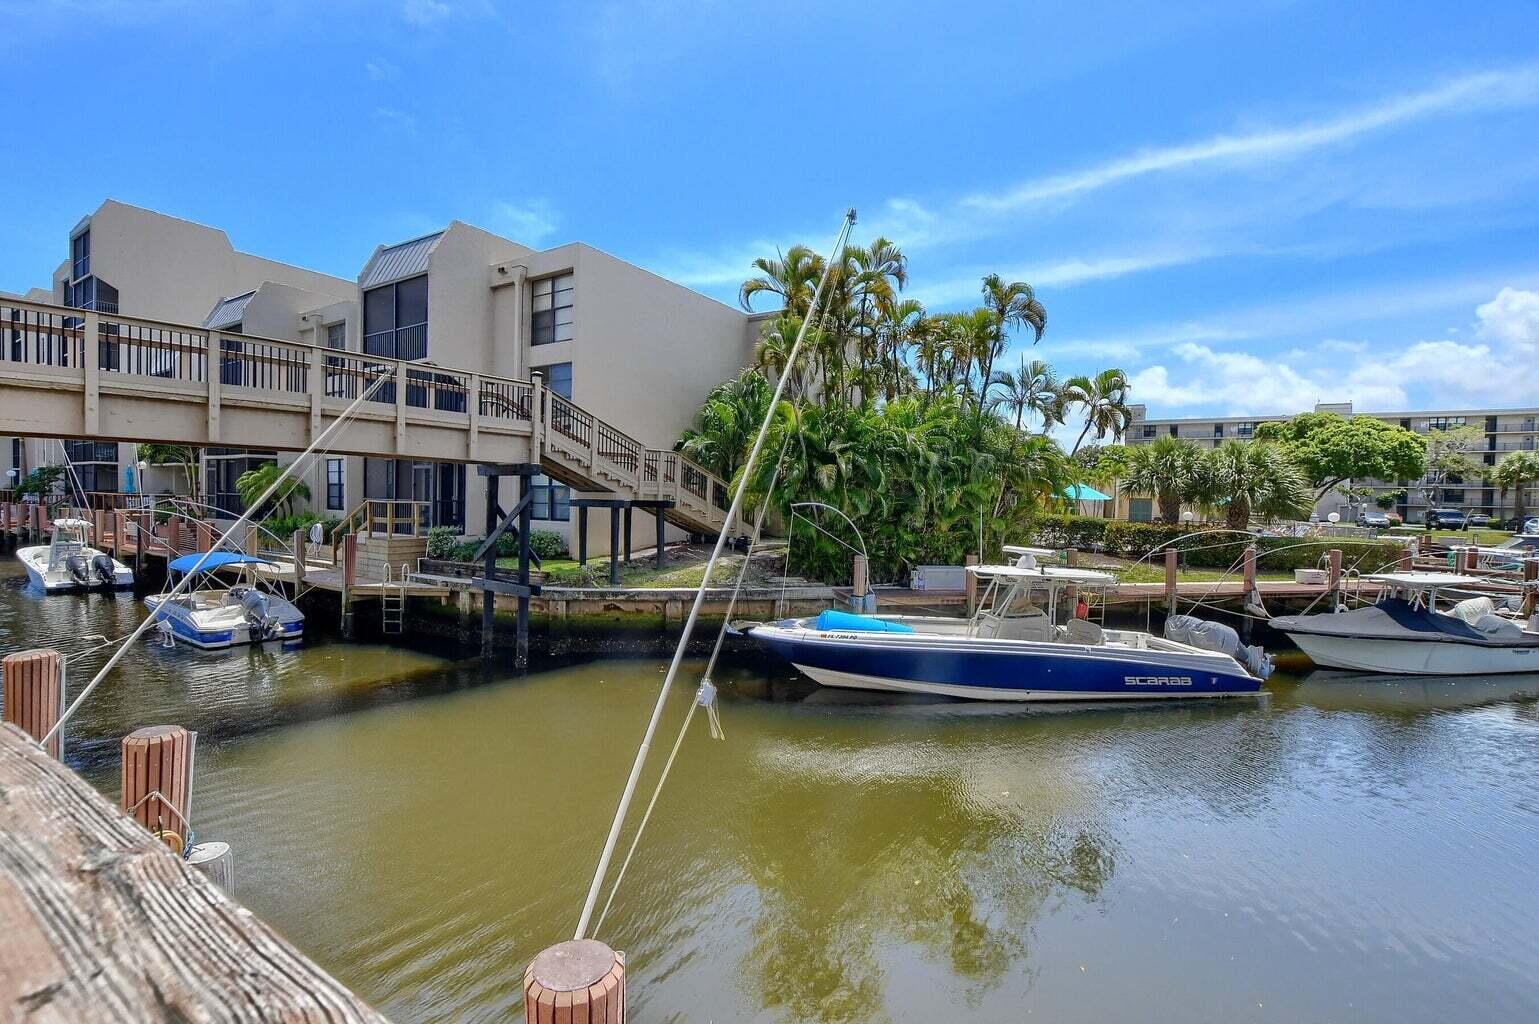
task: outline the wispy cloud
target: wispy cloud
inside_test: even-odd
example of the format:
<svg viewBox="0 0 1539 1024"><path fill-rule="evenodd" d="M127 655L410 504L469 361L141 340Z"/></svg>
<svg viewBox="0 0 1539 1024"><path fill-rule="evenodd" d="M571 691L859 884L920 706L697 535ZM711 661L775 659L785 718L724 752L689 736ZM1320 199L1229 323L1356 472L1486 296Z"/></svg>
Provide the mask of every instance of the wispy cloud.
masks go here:
<svg viewBox="0 0 1539 1024"><path fill-rule="evenodd" d="M398 75L399 69L388 61L377 58L365 62L365 72L372 81L383 81L393 79Z"/></svg>
<svg viewBox="0 0 1539 1024"><path fill-rule="evenodd" d="M495 204L490 215L490 221L494 228L516 241L534 245L546 240L559 226L560 218L558 211L545 199L536 199L520 203L505 201Z"/></svg>
<svg viewBox="0 0 1539 1024"><path fill-rule="evenodd" d="M1111 255L1087 258L1073 258L1050 263L998 271L1003 279L1029 282L1034 288L1065 288L1088 282L1119 277L1152 270L1192 264L1213 257L1216 253L1194 249L1188 250L1173 249L1128 255ZM991 271L978 270L969 275L961 275L934 282L922 282L907 293L929 307L939 308L963 302L975 302L980 298L981 278Z"/></svg>
<svg viewBox="0 0 1539 1024"><path fill-rule="evenodd" d="M401 7L401 17L410 24L425 25L440 21L454 12L449 3L438 0L403 0Z"/></svg>
<svg viewBox="0 0 1539 1024"><path fill-rule="evenodd" d="M386 128L408 134L415 134L417 127L417 120L414 114L392 107L381 106L375 108L372 115L375 121Z"/></svg>
<svg viewBox="0 0 1539 1024"><path fill-rule="evenodd" d="M1361 135L1444 114L1506 106L1530 105L1539 100L1539 68L1527 66L1469 74L1420 92L1396 97L1323 120L1243 134L1224 134L1193 142L1148 150L1116 158L1083 170L1031 180L999 194L976 194L963 200L965 206L998 213L1089 193L1131 178L1215 163L1287 157L1348 140Z"/></svg>

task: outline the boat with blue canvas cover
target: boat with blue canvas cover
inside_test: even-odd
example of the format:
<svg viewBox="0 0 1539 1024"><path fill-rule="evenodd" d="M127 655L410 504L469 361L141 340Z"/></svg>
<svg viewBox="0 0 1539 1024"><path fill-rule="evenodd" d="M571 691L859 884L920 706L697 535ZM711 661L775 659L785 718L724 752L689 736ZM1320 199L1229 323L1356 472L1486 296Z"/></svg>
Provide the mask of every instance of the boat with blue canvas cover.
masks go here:
<svg viewBox="0 0 1539 1024"><path fill-rule="evenodd" d="M272 589L265 589L253 570L257 566L272 566L270 560L237 552L216 551L182 556L168 563L169 585L186 574L196 572L198 577L187 590L172 597L167 594L153 595L144 599L164 636L204 649L220 649L238 645L277 641L288 643L302 640L304 616L294 604ZM220 578L220 572L233 574L233 583Z"/></svg>
<svg viewBox="0 0 1539 1024"><path fill-rule="evenodd" d="M1067 595L1114 589L1117 580L1106 572L1037 563L1035 549L1013 548L1021 554L1016 564L968 567L985 587L976 614L967 619L914 616L867 616L827 610L817 617L742 625L741 630L780 655L813 680L830 687L932 694L991 701L1148 700L1251 695L1259 692L1272 664L1259 649L1242 647L1232 629L1206 622L1187 630L1187 642L1133 630L1109 629L1088 619L1085 606Z"/></svg>

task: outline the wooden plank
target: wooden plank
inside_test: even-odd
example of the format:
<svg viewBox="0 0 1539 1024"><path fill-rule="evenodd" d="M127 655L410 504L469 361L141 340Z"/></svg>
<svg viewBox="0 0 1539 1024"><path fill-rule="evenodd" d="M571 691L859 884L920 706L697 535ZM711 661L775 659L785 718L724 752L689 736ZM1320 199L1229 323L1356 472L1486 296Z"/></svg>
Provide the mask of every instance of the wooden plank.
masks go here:
<svg viewBox="0 0 1539 1024"><path fill-rule="evenodd" d="M0 727L0 935L0 1018L48 1024L93 1024L110 1021L218 1021L236 1024L384 1024L384 1019L194 869L168 851L66 767L46 756L14 726Z"/></svg>

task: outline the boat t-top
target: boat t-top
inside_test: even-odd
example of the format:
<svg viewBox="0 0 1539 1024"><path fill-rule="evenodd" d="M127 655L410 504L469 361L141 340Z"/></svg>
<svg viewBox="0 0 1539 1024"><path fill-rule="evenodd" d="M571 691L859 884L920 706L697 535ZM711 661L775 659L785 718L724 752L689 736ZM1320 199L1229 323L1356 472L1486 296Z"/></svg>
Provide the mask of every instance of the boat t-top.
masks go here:
<svg viewBox="0 0 1539 1024"><path fill-rule="evenodd" d="M1394 572L1364 575L1362 581L1380 586L1377 603L1350 610L1273 618L1269 625L1289 635L1317 665L1368 672L1425 675L1477 675L1507 673L1539 672L1539 614L1532 615L1526 622L1500 614L1490 596L1478 595L1453 602L1444 600L1447 593L1467 593L1489 582L1476 576L1439 572Z"/></svg>
<svg viewBox="0 0 1539 1024"><path fill-rule="evenodd" d="M968 619L918 616L865 616L830 610L815 617L742 625L742 631L772 649L813 680L830 687L933 694L972 699L1006 701L1124 700L1233 696L1257 693L1272 666L1260 649L1242 647L1232 629L1182 616L1185 641L1134 630L1109 629L1089 619L1087 596L1115 589L1116 577L1096 570L1038 563L1037 558L1055 551L1013 546L1004 550L1019 557L1013 564L973 566L968 569L985 587L976 612Z"/></svg>
<svg viewBox="0 0 1539 1024"><path fill-rule="evenodd" d="M92 524L83 519L63 518L54 520L50 544L19 548L16 555L26 568L31 579L47 592L57 592L131 587L134 580L131 568L88 543Z"/></svg>
<svg viewBox="0 0 1539 1024"><path fill-rule="evenodd" d="M264 589L254 570L256 566L272 566L270 560L237 552L218 551L180 556L168 564L168 588L188 572L198 574L185 591L169 598L166 593L148 596L145 601L164 635L206 650L271 641L294 642L302 640L304 616L294 604L271 589ZM233 572L235 581L228 583L217 575L221 571Z"/></svg>

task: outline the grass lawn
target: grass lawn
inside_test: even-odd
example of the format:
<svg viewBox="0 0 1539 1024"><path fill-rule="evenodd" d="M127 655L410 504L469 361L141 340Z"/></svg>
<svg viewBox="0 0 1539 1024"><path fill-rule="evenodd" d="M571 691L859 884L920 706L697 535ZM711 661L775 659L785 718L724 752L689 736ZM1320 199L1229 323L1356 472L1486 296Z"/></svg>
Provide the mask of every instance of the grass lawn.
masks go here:
<svg viewBox="0 0 1539 1024"><path fill-rule="evenodd" d="M671 547L666 554L664 568L658 569L652 556L636 559L630 565L620 564L620 586L631 588L696 588L704 577L710 546ZM609 562L606 555L591 558L586 568L569 558L546 560L542 567L550 585L605 587L609 585ZM772 550L765 552L756 552L747 583L762 584L768 577L779 573L783 552ZM742 553L726 551L718 562L711 581L712 586L731 587L735 582L744 557ZM517 569L517 558L498 559L499 567Z"/></svg>
<svg viewBox="0 0 1539 1024"><path fill-rule="evenodd" d="M1165 578L1163 564L1153 565L1145 563L1124 563L1117 565L1097 565L1096 568L1102 568L1115 574L1122 583L1163 583ZM1178 569L1177 582L1240 582L1243 578L1239 570L1228 574L1219 569L1197 568ZM1265 581L1291 581L1293 577L1292 571L1258 569L1257 579Z"/></svg>

